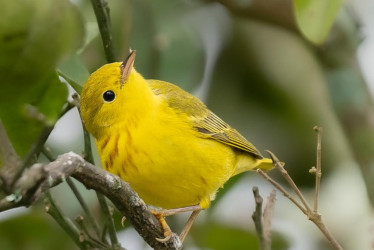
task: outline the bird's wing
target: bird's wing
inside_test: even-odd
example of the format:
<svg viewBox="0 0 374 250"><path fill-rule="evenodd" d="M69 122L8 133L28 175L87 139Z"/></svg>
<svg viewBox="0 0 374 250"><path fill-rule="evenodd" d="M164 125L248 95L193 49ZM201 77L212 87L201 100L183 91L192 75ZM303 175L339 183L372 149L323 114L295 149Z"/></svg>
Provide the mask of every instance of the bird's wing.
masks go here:
<svg viewBox="0 0 374 250"><path fill-rule="evenodd" d="M263 158L256 148L238 132L226 123L211 111L197 98L173 84L157 80L147 80L150 86L155 95L160 95L164 97L170 107L182 113L186 113L194 125L195 129L198 131L200 136L216 140L222 143L247 152L251 154L256 158Z"/></svg>

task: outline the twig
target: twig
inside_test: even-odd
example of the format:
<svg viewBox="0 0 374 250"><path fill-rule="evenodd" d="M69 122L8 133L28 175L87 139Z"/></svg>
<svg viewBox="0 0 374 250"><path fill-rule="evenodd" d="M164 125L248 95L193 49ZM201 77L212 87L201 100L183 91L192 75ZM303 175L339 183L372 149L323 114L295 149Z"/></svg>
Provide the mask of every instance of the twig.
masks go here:
<svg viewBox="0 0 374 250"><path fill-rule="evenodd" d="M267 150L266 152L270 155L271 159L276 163L275 165L277 169L281 172L283 176L287 181L294 191L300 200L303 204L306 209L310 207L308 203L305 199L301 192L293 180L283 166L285 164L280 163L280 162L276 156L270 151Z"/></svg>
<svg viewBox="0 0 374 250"><path fill-rule="evenodd" d="M96 222L86 204L83 198L78 190L70 177L68 177L67 176L66 181L70 188L73 192L79 202L87 217L89 222L92 226L97 236L100 237L100 230Z"/></svg>
<svg viewBox="0 0 374 250"><path fill-rule="evenodd" d="M260 196L258 186L253 186L253 192L255 200L256 206L255 210L252 215L252 218L255 224L256 232L258 236L259 240L259 250L271 250L271 223L275 202L275 196L276 194L274 189L267 199L266 205L263 213L262 210L263 198Z"/></svg>
<svg viewBox="0 0 374 250"><path fill-rule="evenodd" d="M273 161L277 169L281 172L283 176L288 182L298 197L300 199L301 203L295 200L282 186L261 170L257 170L261 175L271 183L279 190L299 208L308 218L310 220L317 226L327 239L334 248L339 250L343 249L339 243L335 238L329 231L323 221L321 216L318 211L312 210L310 206L309 206L301 192L287 172L284 168L283 165L272 152L268 151L269 154ZM320 160L320 154L317 149L317 159ZM317 162L317 167L321 172L321 165ZM318 143L320 143L321 138L319 133ZM315 178L318 178L318 186L320 181L321 176ZM318 193L314 196L318 199ZM319 186L318 189L319 192Z"/></svg>
<svg viewBox="0 0 374 250"><path fill-rule="evenodd" d="M150 0L143 0L138 2L141 8L143 20L148 24L145 30L143 31L146 37L144 38L149 41L150 49L147 68L147 75L152 79L156 79L159 74L160 70L161 56L161 50L163 46L163 42L162 37L157 35L157 31L154 12L153 13L152 5Z"/></svg>
<svg viewBox="0 0 374 250"><path fill-rule="evenodd" d="M40 152L53 129L54 128L54 124L46 124L37 140L32 146L28 152L23 163L19 169L17 169L17 173L16 173L12 183L16 183L15 182L21 175L24 170L36 161L36 157ZM75 106L68 102L66 106L64 107L59 116L59 118L61 117L74 107Z"/></svg>
<svg viewBox="0 0 374 250"><path fill-rule="evenodd" d="M0 118L0 150L1 158L3 162L2 168L0 172L1 185L6 193L10 193L11 189L10 187L17 173L17 169L21 166L22 163L13 146L6 132L6 131L4 126Z"/></svg>
<svg viewBox="0 0 374 250"><path fill-rule="evenodd" d="M262 208L263 198L260 196L259 191L257 186L254 186L252 190L253 190L253 194L255 199L255 203L256 205L255 210L252 215L252 218L255 224L255 227L257 235L259 239L259 249L262 250L266 250L265 245L264 235L263 231L262 216Z"/></svg>
<svg viewBox="0 0 374 250"><path fill-rule="evenodd" d="M306 209L289 193L277 182L268 175L267 173L260 169L257 169L257 172L260 174L267 180L277 189L286 197L293 203L305 214L307 213Z"/></svg>
<svg viewBox="0 0 374 250"><path fill-rule="evenodd" d="M84 223L84 219L83 216L77 216L75 219L75 221L81 231L80 234L80 240L89 242L93 247L100 249L110 249L110 246L105 243L107 242L103 242L92 237L89 232Z"/></svg>
<svg viewBox="0 0 374 250"><path fill-rule="evenodd" d="M84 138L84 156L85 160L93 164L94 164L94 160L92 152L91 140L90 135L87 130L86 130L84 125L82 121L83 132Z"/></svg>
<svg viewBox="0 0 374 250"><path fill-rule="evenodd" d="M108 204L107 203L104 196L100 193L96 192L97 198L98 198L99 204L104 216L106 227L107 225L110 241L111 239L112 246L117 247L119 244L114 224L113 219L110 213ZM91 141L90 136L83 123L82 121L83 132L84 134L84 154L85 160L89 162L90 163L94 164L94 162L91 145ZM80 101L78 95L73 95L73 98L77 106L80 115L80 109L79 105Z"/></svg>
<svg viewBox="0 0 374 250"><path fill-rule="evenodd" d="M105 220L108 230L109 237L111 241L112 246L118 246L119 243L118 240L114 224L113 218L110 212L109 207L106 201L104 196L98 192L96 192L99 203L104 216Z"/></svg>
<svg viewBox="0 0 374 250"><path fill-rule="evenodd" d="M267 202L266 202L263 214L263 233L265 248L266 249L270 250L271 248L271 224L274 210L276 195L276 191L273 189L269 196L267 198Z"/></svg>
<svg viewBox="0 0 374 250"><path fill-rule="evenodd" d="M91 0L91 3L93 7L97 21L101 36L103 42L105 55L108 62L114 62L115 60L111 30L111 24L109 12L110 11L107 2L104 0Z"/></svg>
<svg viewBox="0 0 374 250"><path fill-rule="evenodd" d="M80 248L81 249L87 249L87 248L86 244L82 241L80 239L79 234L80 236L78 229L64 217L63 216L52 197L49 192L50 191L46 191L45 194L46 194L45 207L46 212L51 215L62 228L70 237Z"/></svg>
<svg viewBox="0 0 374 250"><path fill-rule="evenodd" d="M315 187L314 206L314 212L317 213L318 211L319 189L320 191L320 182L322 174L321 167L321 148L322 132L322 128L317 126L316 125L313 129L318 133L317 138L317 157L316 162L317 168L315 169L312 168L312 170L310 172L314 173L316 177L315 182Z"/></svg>
<svg viewBox="0 0 374 250"><path fill-rule="evenodd" d="M31 148L28 152L22 165L18 170L14 180L15 181L19 178L24 170L35 162L37 158L37 155L41 150L49 136L54 126L46 125L43 129L38 139L37 139L36 143L33 144Z"/></svg>
<svg viewBox="0 0 374 250"><path fill-rule="evenodd" d="M96 222L83 198L77 188L73 181L72 181L70 177L67 177L66 180L67 183L70 188L73 192L75 196L80 204L86 215L88 219L88 221L92 226L97 236L100 237L100 230ZM44 146L42 150L42 153L47 157L50 162L54 161L55 159L47 148Z"/></svg>
<svg viewBox="0 0 374 250"><path fill-rule="evenodd" d="M8 166L13 167L11 166L19 164L20 160L7 134L4 126L0 118L0 152L2 161L4 166Z"/></svg>

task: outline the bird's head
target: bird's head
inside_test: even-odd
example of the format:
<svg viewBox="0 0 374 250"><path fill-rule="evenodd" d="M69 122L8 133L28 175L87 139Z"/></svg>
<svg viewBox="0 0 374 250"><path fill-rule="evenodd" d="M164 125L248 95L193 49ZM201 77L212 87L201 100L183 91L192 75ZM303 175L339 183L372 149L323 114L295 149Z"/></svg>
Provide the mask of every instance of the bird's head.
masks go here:
<svg viewBox="0 0 374 250"><path fill-rule="evenodd" d="M122 63L119 62L107 64L95 71L88 79L83 87L81 94L81 102L80 107L82 119L88 131L96 137L102 130L111 126L123 120L123 116L126 112L126 106L130 105L134 105L134 101L137 95L142 93L135 93L134 87L142 87L141 82L145 82L144 78L138 73L136 71L133 66L134 64L136 53L134 49ZM137 102L142 102L138 98Z"/></svg>

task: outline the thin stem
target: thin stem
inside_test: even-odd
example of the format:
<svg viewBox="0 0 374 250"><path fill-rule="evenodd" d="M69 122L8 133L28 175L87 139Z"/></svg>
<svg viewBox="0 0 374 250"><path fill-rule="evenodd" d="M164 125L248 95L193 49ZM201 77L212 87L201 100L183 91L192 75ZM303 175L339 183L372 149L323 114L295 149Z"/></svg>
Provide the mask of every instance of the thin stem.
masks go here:
<svg viewBox="0 0 374 250"><path fill-rule="evenodd" d="M107 225L108 227L108 232L111 242L112 246L118 245L118 241L114 224L113 219L110 213L109 208L104 196L98 192L96 192L97 197ZM84 127L83 122L82 124L84 133L85 151L84 155L86 160L94 165L94 161L92 153L91 142L90 136L88 132Z"/></svg>
<svg viewBox="0 0 374 250"><path fill-rule="evenodd" d="M289 193L277 182L273 179L266 173L262 170L261 169L257 169L257 172L260 174L267 180L277 189L286 197L300 209L303 213L307 215L307 210L296 200L295 200L293 196Z"/></svg>
<svg viewBox="0 0 374 250"><path fill-rule="evenodd" d="M84 156L85 160L93 164L94 164L94 160L92 152L91 140L89 132L85 129L83 122L82 122L84 138Z"/></svg>
<svg viewBox="0 0 374 250"><path fill-rule="evenodd" d="M255 228L259 239L259 249L262 250L266 250L265 245L264 235L263 233L262 214L262 208L263 198L260 196L259 191L257 186L254 186L252 190L253 190L253 194L255 199L255 203L256 205L255 210L252 215L252 218L255 224Z"/></svg>
<svg viewBox="0 0 374 250"><path fill-rule="evenodd" d="M100 237L100 231L98 226L96 222L82 196L78 190L76 186L70 177L67 177L66 180L67 183L70 188L73 192L79 202L87 217L89 222L92 226L97 236ZM50 151L44 146L41 152L46 156L49 161L55 161L55 159L52 155Z"/></svg>
<svg viewBox="0 0 374 250"><path fill-rule="evenodd" d="M106 60L109 62L114 62L115 60L112 38L111 30L110 11L110 10L106 1L104 0L91 0L91 4L92 4L97 21L101 36L104 47L105 57L106 55Z"/></svg>
<svg viewBox="0 0 374 250"><path fill-rule="evenodd" d="M46 212L50 214L62 228L70 237L80 248L81 249L87 249L87 247L84 243L84 242L80 241L79 233L78 229L63 216L60 210L53 199L49 191L45 191L46 196L45 207Z"/></svg>
<svg viewBox="0 0 374 250"><path fill-rule="evenodd" d="M67 183L79 202L87 217L89 222L92 226L97 236L100 237L100 230L96 222L83 198L78 190L76 186L70 177L69 177L67 178L66 179Z"/></svg>
<svg viewBox="0 0 374 250"><path fill-rule="evenodd" d="M276 191L277 190L273 189L269 196L268 195L263 214L263 233L265 249L271 250L271 224L273 216L274 209L276 196Z"/></svg>
<svg viewBox="0 0 374 250"><path fill-rule="evenodd" d="M301 192L293 180L290 176L287 171L283 166L284 164L280 162L277 158L271 151L267 151L275 164L276 168L281 172L283 176L287 181L296 194L297 195L307 211L311 211L310 207L308 203L305 199Z"/></svg>
<svg viewBox="0 0 374 250"><path fill-rule="evenodd" d="M318 209L318 205L320 186L320 182L322 174L321 167L321 150L322 132L322 128L317 126L315 126L314 129L318 134L317 135L317 157L316 162L317 168L315 174L316 177L315 182L315 187L314 206L314 212L317 213Z"/></svg>
<svg viewBox="0 0 374 250"><path fill-rule="evenodd" d="M0 152L1 158L3 161L3 165L9 166L16 165L20 162L19 157L16 152L7 134L4 126L0 118Z"/></svg>
<svg viewBox="0 0 374 250"><path fill-rule="evenodd" d="M12 184L14 184L16 180L20 177L23 171L33 163L36 161L37 156L41 151L43 147L54 127L54 123L53 125L45 125L38 139L34 145L31 148L27 154L23 163L19 169L18 169L14 179ZM71 109L75 106L68 102L66 106L64 107L59 116L59 119Z"/></svg>
<svg viewBox="0 0 374 250"><path fill-rule="evenodd" d="M111 214L109 210L109 207L106 201L104 196L98 192L96 192L99 203L105 219L106 223L106 224L108 227L108 232L111 242L112 246L115 246L119 244L115 228L113 219Z"/></svg>
<svg viewBox="0 0 374 250"><path fill-rule="evenodd" d="M315 216L310 217L309 219L317 226L327 239L334 248L338 250L343 250L343 248L340 244L331 233L327 228L319 214L315 214L313 213Z"/></svg>
<svg viewBox="0 0 374 250"><path fill-rule="evenodd" d="M41 150L49 136L54 126L46 125L43 129L39 137L36 142L31 148L27 154L23 163L19 169L18 170L13 181L15 182L21 175L24 170L29 166L36 161L37 157L37 155Z"/></svg>
<svg viewBox="0 0 374 250"><path fill-rule="evenodd" d="M159 76L161 57L161 51L163 42L160 36L157 36L157 31L154 13L152 7L151 9L152 4L152 0L141 0L143 1L138 1L141 8L142 14L144 21L148 24L145 30L143 31L146 37L149 42L150 47L150 51L148 61L148 66L147 75L152 79L157 79L158 74Z"/></svg>
<svg viewBox="0 0 374 250"><path fill-rule="evenodd" d="M328 230L326 226L324 224L321 217L318 213L314 213L312 210L305 208L294 199L283 187L269 176L263 171L260 168L256 171L259 173L275 187L286 197L298 207L308 218L310 220L316 225L328 240L334 248L339 250L343 249L334 237Z"/></svg>
<svg viewBox="0 0 374 250"><path fill-rule="evenodd" d="M293 203L297 205L302 212L316 225L328 240L334 248L339 250L343 249L334 237L328 230L324 223L320 214L316 211L312 210L304 198L301 192L287 172L284 168L283 165L273 153L269 151L267 151L275 164L277 168L282 174L283 176L288 182L294 191L302 202L304 206L304 208L297 202L291 198L291 197L278 183L273 180L265 173L261 170L257 171L268 180L278 189L284 194L287 193L286 197L288 197ZM321 164L317 162L318 166L316 171L321 173ZM317 153L317 161L321 159L321 155ZM319 184L321 176L317 177L318 179L318 193L319 191ZM318 141L319 145L321 142L321 138L319 135ZM320 151L320 145L319 148ZM318 199L318 194L317 197ZM318 205L317 208L318 210Z"/></svg>
<svg viewBox="0 0 374 250"><path fill-rule="evenodd" d="M104 196L100 193L96 192L97 197L106 222L106 224L108 227L108 232L111 242L112 246L114 246L119 245L119 244L114 224L113 219L110 213L109 208ZM84 142L85 146L84 147L85 151L84 152L85 160L93 164L94 164L94 162L91 145L91 141L90 136L88 132L85 128L83 123L82 121L82 125L84 134ZM74 99L76 103L79 103L79 97L77 96L73 96ZM80 114L80 109L78 106L78 110Z"/></svg>
<svg viewBox="0 0 374 250"><path fill-rule="evenodd" d="M18 170L21 166L22 162L17 154L2 122L0 118L0 159L2 159L2 167L0 173L0 185L6 193L12 193L12 187L11 187L13 183Z"/></svg>
<svg viewBox="0 0 374 250"><path fill-rule="evenodd" d="M106 242L104 243L94 238L90 235L88 230L86 226L85 225L83 216L79 216L75 218L75 220L78 226L81 231L81 237L83 237L85 241L90 242L91 245L97 247L95 248L104 249L109 249L109 247L106 243Z"/></svg>

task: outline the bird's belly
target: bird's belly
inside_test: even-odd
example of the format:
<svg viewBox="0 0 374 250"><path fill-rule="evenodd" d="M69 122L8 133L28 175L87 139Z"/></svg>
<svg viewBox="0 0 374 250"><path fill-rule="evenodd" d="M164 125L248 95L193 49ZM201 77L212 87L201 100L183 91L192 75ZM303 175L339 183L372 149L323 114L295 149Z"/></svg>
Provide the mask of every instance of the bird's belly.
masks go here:
<svg viewBox="0 0 374 250"><path fill-rule="evenodd" d="M129 183L132 187L147 204L164 208L172 208L181 207L199 204L204 208L208 207L211 199L213 199L216 192L233 174L236 158L235 154L231 148L214 140L200 138L195 136L176 134L164 137L160 134L150 137L145 138L128 135L132 139L127 138L125 145L119 147L119 152L122 152L116 158L111 160L109 155L106 160L102 159L104 167L106 161L112 161L112 168L107 170L116 174Z"/></svg>

